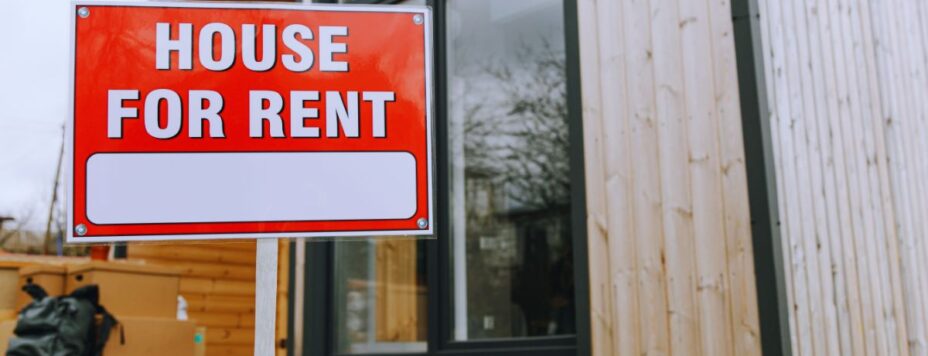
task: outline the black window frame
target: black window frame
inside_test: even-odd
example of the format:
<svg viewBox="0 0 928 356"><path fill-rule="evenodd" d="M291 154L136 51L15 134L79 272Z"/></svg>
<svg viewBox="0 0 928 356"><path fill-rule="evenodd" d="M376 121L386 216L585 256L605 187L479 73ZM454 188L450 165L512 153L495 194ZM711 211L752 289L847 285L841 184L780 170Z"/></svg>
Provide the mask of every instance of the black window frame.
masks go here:
<svg viewBox="0 0 928 356"><path fill-rule="evenodd" d="M465 341L454 341L451 336L450 279L443 276L450 276L450 240L442 237L450 236L449 168L442 165L435 166L436 212L436 238L418 241L419 248L425 250L427 263L427 351L406 353L369 353L362 356L422 356L426 355L459 356L482 354L506 356L545 356L590 355L590 302L587 241L587 225L583 140L577 0L561 0L563 7L566 64L570 170L571 184L571 225L573 253L576 333L571 335ZM334 269L335 241L306 241L302 350L304 355L343 356L337 350L335 330ZM446 48L443 44L446 36L446 0L427 0L427 5L433 9L433 75L435 87L435 155L443 162L449 151L447 136L448 123L447 102ZM292 320L287 339L293 340ZM289 297L293 301L294 291L291 287ZM287 355L294 355L291 347ZM379 1L385 3L396 1Z"/></svg>

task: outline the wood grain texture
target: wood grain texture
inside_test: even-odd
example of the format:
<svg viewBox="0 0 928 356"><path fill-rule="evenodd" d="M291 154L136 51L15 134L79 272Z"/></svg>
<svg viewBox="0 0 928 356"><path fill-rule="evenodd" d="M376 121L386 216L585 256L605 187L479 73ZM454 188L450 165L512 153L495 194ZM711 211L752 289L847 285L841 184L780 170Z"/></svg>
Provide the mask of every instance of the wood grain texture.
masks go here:
<svg viewBox="0 0 928 356"><path fill-rule="evenodd" d="M190 261L182 261L152 257L144 257L145 263L160 265L169 265L180 270L181 276L205 278L216 278L234 280L253 281L255 277L255 271L253 266L238 265L234 264Z"/></svg>
<svg viewBox="0 0 928 356"><path fill-rule="evenodd" d="M759 355L758 323L746 181L730 7L728 1L640 0L579 0L581 65L590 264L592 341L594 355Z"/></svg>
<svg viewBox="0 0 928 356"><path fill-rule="evenodd" d="M759 318L756 305L757 295L753 270L754 258L751 236L750 213L747 199L748 193L741 115L737 67L733 37L733 26L729 12L732 4L728 0L708 1L712 58L715 87L714 98L718 117L719 143L719 162L722 175L723 222L726 241L726 261L730 293L730 299L733 351L737 355L760 355Z"/></svg>
<svg viewBox="0 0 928 356"><path fill-rule="evenodd" d="M611 278L613 265L610 261L611 253L609 246L608 233L606 189L605 142L602 134L605 123L600 120L583 120L584 162L587 211L587 239L590 263L589 276L591 333L591 347L598 355L609 355L617 353L618 329L614 311L617 306L613 300L619 281ZM583 62L580 69L582 78L601 77L605 80L581 80L583 117L601 117L607 108L607 101L624 100L623 94L614 92L605 101L602 92L603 84L612 83L614 88L619 89L617 77L623 73L618 54L612 52L619 47L607 41L620 36L610 36L612 27L617 21L601 21L599 17L606 9L602 9L593 1L578 1L578 17L591 20L578 22L578 32L582 39L579 44L580 56ZM600 69L602 63L612 63ZM593 267L593 261L597 261L599 266Z"/></svg>
<svg viewBox="0 0 928 356"><path fill-rule="evenodd" d="M925 156L928 85L928 56L926 52L928 15L924 2L876 0L760 0L765 62L769 67L767 96L776 119L771 121L777 157L776 164L787 265L792 333L795 355L925 355L928 275L925 214L926 188L921 177L928 172Z"/></svg>
<svg viewBox="0 0 928 356"><path fill-rule="evenodd" d="M383 240L375 242L376 276L373 282L376 289L375 299L376 313L376 340L382 342L414 342L420 340L420 331L418 327L420 319L420 305L423 305L426 292L425 288L417 285L417 240Z"/></svg>
<svg viewBox="0 0 928 356"><path fill-rule="evenodd" d="M205 244L185 244L176 246L168 245L143 245L134 245L129 251L129 255L130 259L139 258L143 259L147 257L168 260L194 262L219 263L228 264L253 266L255 262L255 257L254 250L223 249L215 248Z"/></svg>
<svg viewBox="0 0 928 356"><path fill-rule="evenodd" d="M680 50L684 39L681 32L688 22L681 22L680 6L676 0L654 0L651 4L653 16L652 25L652 39L655 67L664 69L654 71L657 125L662 144L658 147L660 169L665 172L676 170L677 174L661 174L662 214L666 255L667 302L668 306L671 350L691 350L693 355L701 355L703 350L699 322L697 279L691 272L697 267L693 252L696 245L693 216L693 195L689 184L691 176L689 170L679 168L688 166L690 158L686 93L684 86L684 55Z"/></svg>
<svg viewBox="0 0 928 356"><path fill-rule="evenodd" d="M924 238L928 232L925 222L927 194L923 176L928 173L928 165L924 156L928 126L925 121L926 107L924 100L926 93L926 49L928 14L923 3L911 1L873 1L868 3L870 27L863 27L871 31L874 41L870 48L876 63L880 105L879 126L882 130L887 158L892 206L898 244L887 244L889 254L898 251L900 281L892 284L894 289L901 289L904 309L897 306L891 314L897 317L904 316L906 332L906 339L898 342L908 345L911 355L928 355L926 348L926 311L924 305L928 297L928 266L925 262L926 252Z"/></svg>
<svg viewBox="0 0 928 356"><path fill-rule="evenodd" d="M206 352L206 356L254 356L253 351L250 345L234 345L214 344L207 347Z"/></svg>
<svg viewBox="0 0 928 356"><path fill-rule="evenodd" d="M207 331L206 344L207 355L250 355L254 352L253 348L255 317L255 262L256 245L254 241L221 241L214 243L142 244L128 246L129 259L151 265L172 267L181 270L180 293L188 301L188 316L199 326L205 326ZM276 340L286 338L288 270L289 259L288 240L279 240L277 277ZM282 349L277 348L279 355Z"/></svg>

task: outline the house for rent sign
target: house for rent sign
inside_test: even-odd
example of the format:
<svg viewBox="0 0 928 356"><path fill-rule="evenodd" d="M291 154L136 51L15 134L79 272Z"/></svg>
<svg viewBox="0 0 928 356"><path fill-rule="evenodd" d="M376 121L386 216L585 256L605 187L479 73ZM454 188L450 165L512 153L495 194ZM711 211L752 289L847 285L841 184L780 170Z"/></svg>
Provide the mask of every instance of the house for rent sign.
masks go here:
<svg viewBox="0 0 928 356"><path fill-rule="evenodd" d="M430 13L423 7L258 5L252 4L125 3L79 2L74 5L72 48L72 116L67 134L69 242L230 238L432 234Z"/></svg>

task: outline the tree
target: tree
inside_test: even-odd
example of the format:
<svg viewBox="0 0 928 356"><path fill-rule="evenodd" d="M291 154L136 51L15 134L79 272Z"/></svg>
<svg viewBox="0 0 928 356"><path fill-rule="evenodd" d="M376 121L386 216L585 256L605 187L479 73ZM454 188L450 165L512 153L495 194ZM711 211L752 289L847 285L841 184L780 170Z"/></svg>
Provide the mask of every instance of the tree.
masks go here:
<svg viewBox="0 0 928 356"><path fill-rule="evenodd" d="M520 67L504 64L488 65L486 70L493 82L501 84L502 99L497 102L479 101L465 108L463 113L465 142L464 148L469 174L492 176L504 189L508 198L518 206L528 210L543 210L566 206L570 200L570 177L568 109L566 99L566 78L564 52L555 49L545 40L541 46L523 46L518 52Z"/></svg>

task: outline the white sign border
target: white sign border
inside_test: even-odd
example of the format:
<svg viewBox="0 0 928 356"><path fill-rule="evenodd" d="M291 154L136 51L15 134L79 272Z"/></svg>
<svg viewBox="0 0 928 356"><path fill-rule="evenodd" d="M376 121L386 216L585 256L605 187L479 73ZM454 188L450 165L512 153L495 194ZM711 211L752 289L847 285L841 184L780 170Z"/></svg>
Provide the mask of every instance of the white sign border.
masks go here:
<svg viewBox="0 0 928 356"><path fill-rule="evenodd" d="M241 3L219 2L164 2L88 1L71 1L69 37L68 98L68 118L65 124L65 165L64 182L67 200L66 207L67 213L65 242L69 244L128 242L188 241L231 239L307 238L370 237L395 236L428 236L435 234L433 168L434 164L433 139L434 98L435 90L432 79L434 54L433 49L432 9L427 6L401 5L321 4ZM125 236L75 236L73 186L74 173L73 168L74 123L76 18L79 6L98 7L114 6L137 7L182 8L259 9L277 9L310 11L419 13L424 17L425 51L426 132L428 226L424 229L396 230L377 230L326 232L310 232L199 234L131 235Z"/></svg>

